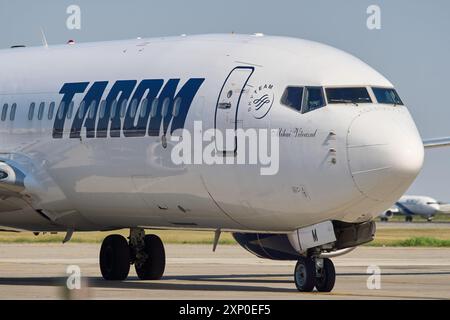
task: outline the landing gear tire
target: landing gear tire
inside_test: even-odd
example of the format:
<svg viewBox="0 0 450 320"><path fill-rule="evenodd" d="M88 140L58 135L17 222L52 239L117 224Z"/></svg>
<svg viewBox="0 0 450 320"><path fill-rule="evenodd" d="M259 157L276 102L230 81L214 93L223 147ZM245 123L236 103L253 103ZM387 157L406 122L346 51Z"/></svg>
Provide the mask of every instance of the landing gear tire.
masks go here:
<svg viewBox="0 0 450 320"><path fill-rule="evenodd" d="M316 277L316 270L314 260L308 257L304 258L302 256L298 261L295 267L294 274L294 280L298 291L303 292L310 292L314 289Z"/></svg>
<svg viewBox="0 0 450 320"><path fill-rule="evenodd" d="M333 262L329 259L328 258L324 258L321 266L317 268L316 275L316 282L315 286L318 291L321 292L331 292L334 287L335 283L336 274L335 269Z"/></svg>
<svg viewBox="0 0 450 320"><path fill-rule="evenodd" d="M100 254L100 267L102 275L105 280L117 280L121 281L126 279L129 273L130 265L130 249L127 240L123 236L119 235L110 235L104 239L101 247Z"/></svg>
<svg viewBox="0 0 450 320"><path fill-rule="evenodd" d="M143 261L135 263L135 269L138 276L141 280L157 280L161 279L164 273L165 267L165 252L163 244L161 240L158 236L154 235L146 235L144 239L145 245L144 250L147 258Z"/></svg>
<svg viewBox="0 0 450 320"><path fill-rule="evenodd" d="M413 221L413 217L411 216L406 216L405 219L406 222L412 222Z"/></svg>

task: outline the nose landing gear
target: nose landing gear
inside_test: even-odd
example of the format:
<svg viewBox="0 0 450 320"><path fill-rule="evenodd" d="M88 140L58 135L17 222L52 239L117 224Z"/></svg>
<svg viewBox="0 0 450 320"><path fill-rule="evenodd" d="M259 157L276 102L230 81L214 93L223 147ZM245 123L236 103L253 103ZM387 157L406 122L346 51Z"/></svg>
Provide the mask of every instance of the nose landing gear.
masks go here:
<svg viewBox="0 0 450 320"><path fill-rule="evenodd" d="M122 235L111 235L105 238L102 244L100 252L100 267L102 275L105 280L117 280L121 281L126 279L129 273L130 265L134 263L137 276L142 280L158 280L162 278L165 267L165 252L163 244L160 238L155 235L145 235L144 229L134 228L130 230L129 242Z"/></svg>
<svg viewBox="0 0 450 320"><path fill-rule="evenodd" d="M301 257L298 261L295 267L294 274L294 281L299 292L312 292L315 286L318 292L331 292L334 286L336 275L334 265L330 259L326 258L306 257Z"/></svg>

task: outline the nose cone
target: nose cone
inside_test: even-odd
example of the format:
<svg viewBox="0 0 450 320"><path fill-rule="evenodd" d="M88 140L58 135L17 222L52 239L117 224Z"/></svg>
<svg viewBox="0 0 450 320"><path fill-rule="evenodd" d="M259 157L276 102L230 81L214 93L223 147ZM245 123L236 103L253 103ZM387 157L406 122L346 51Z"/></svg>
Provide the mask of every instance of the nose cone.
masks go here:
<svg viewBox="0 0 450 320"><path fill-rule="evenodd" d="M424 156L424 150L422 141L415 125L406 109L391 111L373 111L360 114L352 123L349 129L347 143L349 167L356 186L362 193L373 200L384 201L395 201L408 189L422 168Z"/></svg>
<svg viewBox="0 0 450 320"><path fill-rule="evenodd" d="M431 216L435 214L440 209L438 204L430 204L432 205L427 205L427 206L423 211L426 215L430 215Z"/></svg>

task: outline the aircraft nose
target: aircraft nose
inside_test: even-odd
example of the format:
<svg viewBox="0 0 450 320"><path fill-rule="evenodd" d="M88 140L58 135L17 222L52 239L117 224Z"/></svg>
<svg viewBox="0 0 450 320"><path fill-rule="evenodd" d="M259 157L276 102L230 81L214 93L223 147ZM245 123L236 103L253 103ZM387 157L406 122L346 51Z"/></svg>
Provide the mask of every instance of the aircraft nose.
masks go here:
<svg viewBox="0 0 450 320"><path fill-rule="evenodd" d="M352 123L349 129L347 142L349 167L356 186L363 194L372 199L380 201L395 201L408 189L422 168L424 157L424 150L422 141L413 120L407 111L402 112L388 111L373 111L360 114Z"/></svg>
<svg viewBox="0 0 450 320"><path fill-rule="evenodd" d="M440 205L438 204L433 204L432 207L433 209L434 207L435 211L439 211L440 209Z"/></svg>

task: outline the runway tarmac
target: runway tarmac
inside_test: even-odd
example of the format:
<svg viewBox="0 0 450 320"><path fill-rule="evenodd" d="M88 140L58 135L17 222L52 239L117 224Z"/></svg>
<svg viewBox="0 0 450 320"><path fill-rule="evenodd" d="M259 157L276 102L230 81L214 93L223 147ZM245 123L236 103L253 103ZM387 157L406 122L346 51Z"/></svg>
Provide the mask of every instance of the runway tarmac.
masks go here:
<svg viewBox="0 0 450 320"><path fill-rule="evenodd" d="M216 252L212 253L211 247L206 245L166 245L167 263L165 277L159 281L139 281L133 268L126 282L109 282L101 279L98 263L99 244L0 244L0 299L60 299L68 296L95 299L367 299L450 299L450 249L422 248L381 248L361 247L349 254L334 259L338 275L334 291L330 294L297 292L293 280L294 262L275 261L259 259L238 246L230 245L219 246ZM82 277L82 289L69 291L66 288L67 277L66 270L69 265L79 265ZM366 268L371 265L377 265L381 271L381 289L368 289L367 282L369 275Z"/></svg>
<svg viewBox="0 0 450 320"><path fill-rule="evenodd" d="M448 222L415 222L409 223L393 221L388 221L390 222L377 222L376 225L378 230L381 229L450 229L450 223Z"/></svg>

